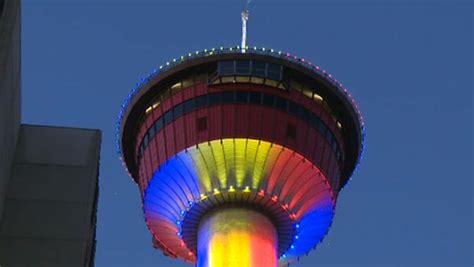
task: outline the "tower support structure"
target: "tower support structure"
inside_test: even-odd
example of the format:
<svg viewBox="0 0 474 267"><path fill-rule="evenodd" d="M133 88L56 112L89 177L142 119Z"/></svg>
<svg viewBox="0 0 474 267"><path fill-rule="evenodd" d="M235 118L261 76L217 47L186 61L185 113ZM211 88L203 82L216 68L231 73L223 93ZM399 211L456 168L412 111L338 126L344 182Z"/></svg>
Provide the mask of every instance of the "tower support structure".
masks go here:
<svg viewBox="0 0 474 267"><path fill-rule="evenodd" d="M251 209L243 208L223 208L212 211L203 217L198 229L198 256L197 267L236 267L240 266L257 267L276 267L278 262L277 250L278 238L276 228L269 218L260 212Z"/></svg>

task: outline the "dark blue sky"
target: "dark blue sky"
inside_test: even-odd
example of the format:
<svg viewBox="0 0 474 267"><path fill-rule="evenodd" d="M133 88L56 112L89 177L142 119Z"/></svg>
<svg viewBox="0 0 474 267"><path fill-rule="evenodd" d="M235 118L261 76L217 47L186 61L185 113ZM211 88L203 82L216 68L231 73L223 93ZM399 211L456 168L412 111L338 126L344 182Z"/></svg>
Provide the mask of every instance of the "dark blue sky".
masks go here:
<svg viewBox="0 0 474 267"><path fill-rule="evenodd" d="M251 6L249 44L268 47L293 53L325 68L352 91L364 115L367 128L367 146L362 164L340 197L333 226L322 244L294 266L472 266L473 262L473 131L473 5L471 1L419 1L399 0L389 1L337 0L333 1L255 0ZM100 128L103 133L101 159L96 262L96 267L147 266L181 267L190 265L166 257L152 248L151 239L143 220L138 189L122 168L114 149L114 124L122 101L137 81L154 68L173 58L188 52L213 47L238 45L240 41L240 12L243 1L166 1L98 0L92 1L24 0L22 25L23 119L24 123L93 128Z"/></svg>

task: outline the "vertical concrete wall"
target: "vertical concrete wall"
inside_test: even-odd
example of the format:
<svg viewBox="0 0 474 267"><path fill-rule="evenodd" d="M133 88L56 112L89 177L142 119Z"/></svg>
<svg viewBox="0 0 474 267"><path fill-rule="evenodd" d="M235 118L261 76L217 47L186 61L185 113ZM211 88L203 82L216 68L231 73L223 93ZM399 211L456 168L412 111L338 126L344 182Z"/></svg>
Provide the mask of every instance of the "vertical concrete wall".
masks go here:
<svg viewBox="0 0 474 267"><path fill-rule="evenodd" d="M0 5L4 8L0 9L0 222L2 218L4 203L4 197L10 174L20 123L20 82L21 60L20 25L20 0L1 0Z"/></svg>
<svg viewBox="0 0 474 267"><path fill-rule="evenodd" d="M12 174L8 187L4 210L4 219L0 226L0 263L1 267L32 266L92 266L95 247L96 208L98 193L98 179L99 157L101 133L97 130L22 125L20 132L15 159L12 170Z"/></svg>

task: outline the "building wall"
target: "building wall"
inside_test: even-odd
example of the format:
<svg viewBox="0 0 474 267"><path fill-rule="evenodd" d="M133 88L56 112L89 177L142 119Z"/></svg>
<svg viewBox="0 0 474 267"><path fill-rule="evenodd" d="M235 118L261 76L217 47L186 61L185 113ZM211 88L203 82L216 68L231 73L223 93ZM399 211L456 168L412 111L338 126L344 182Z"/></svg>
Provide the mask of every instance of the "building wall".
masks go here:
<svg viewBox="0 0 474 267"><path fill-rule="evenodd" d="M0 263L1 267L20 266L92 266L95 247L96 210L98 189L98 176L100 143L101 133L97 130L93 130L40 126L22 125L20 132L16 154L12 170L12 174L8 187L4 210L4 218L0 226Z"/></svg>
<svg viewBox="0 0 474 267"><path fill-rule="evenodd" d="M2 217L5 193L9 178L14 155L18 132L20 127L20 101L21 59L20 50L21 46L20 37L20 1L14 0L0 0L0 152L0 222Z"/></svg>
<svg viewBox="0 0 474 267"><path fill-rule="evenodd" d="M99 130L92 130L43 126L21 125L21 38L21 15L20 0L0 0L0 263L0 267L39 266L82 266L93 266L95 247L95 232L98 191L98 177L100 142L101 134Z"/></svg>

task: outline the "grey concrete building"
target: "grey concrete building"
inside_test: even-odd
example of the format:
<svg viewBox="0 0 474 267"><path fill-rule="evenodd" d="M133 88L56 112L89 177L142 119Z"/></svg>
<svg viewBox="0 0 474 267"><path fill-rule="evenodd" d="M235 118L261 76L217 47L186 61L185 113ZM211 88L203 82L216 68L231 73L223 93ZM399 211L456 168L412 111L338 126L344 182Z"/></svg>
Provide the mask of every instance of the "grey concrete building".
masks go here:
<svg viewBox="0 0 474 267"><path fill-rule="evenodd" d="M21 43L20 38L21 22L21 9L19 0L0 0L0 267L35 266L66 267L93 266L95 247L95 232L98 190L99 157L101 138L101 132L97 130L44 126L21 124L20 104L21 74Z"/></svg>

